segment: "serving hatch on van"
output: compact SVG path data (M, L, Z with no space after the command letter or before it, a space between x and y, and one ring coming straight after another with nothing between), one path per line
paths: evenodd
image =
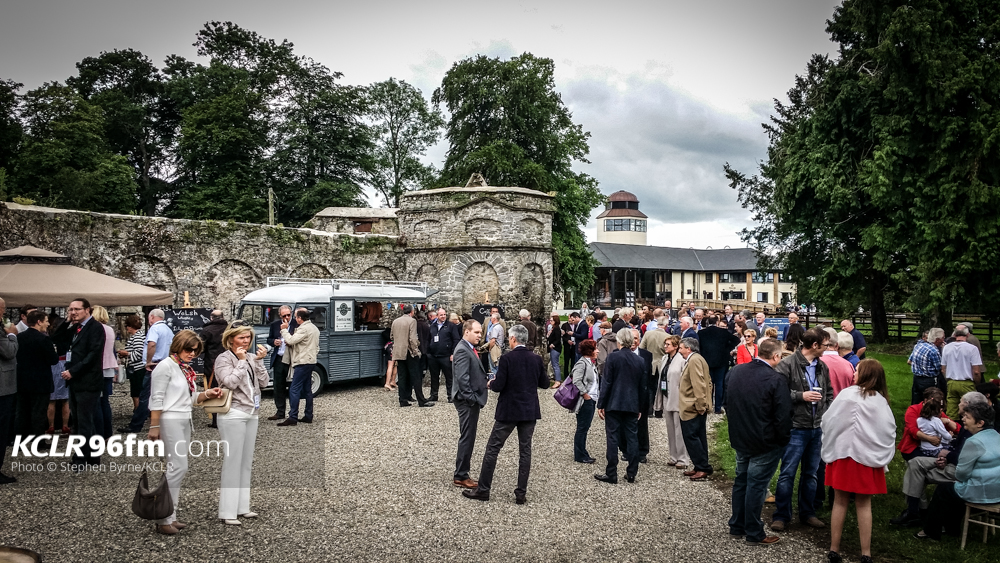
M384 320L386 311L405 303L417 306L426 303L428 298L437 293L424 282L278 277L267 277L266 287L250 293L241 300L237 316L253 325L257 340L272 348L274 343L268 341L270 325L278 319L280 306L287 305L294 309L304 307L310 311L310 318L320 331L319 353L312 377L312 385L314 396L329 382L385 376L386 364L383 354L384 342L381 331L389 326ZM265 366L271 371L271 352L265 358Z

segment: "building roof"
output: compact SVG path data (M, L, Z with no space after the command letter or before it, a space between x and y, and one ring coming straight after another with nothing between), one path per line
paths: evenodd
M629 192L622 190L615 192L609 196L609 201L612 202L640 202L635 195Z
M600 263L599 267L625 269L650 269L688 271L723 272L728 271L749 272L757 270L757 259L756 250L749 248L709 249L694 249L593 242L588 245L593 255Z
M624 217L647 218L647 215L636 209L631 209L615 208L613 209L608 209L602 212L597 218L598 219L613 217Z
M316 214L317 217L334 217L356 219L376 219L395 218L399 208L366 208L344 207L327 207Z
M474 187L451 187L421 190L406 191L402 196L405 197L438 195L446 193L515 193L525 195L554 199L554 193L548 193L528 188L518 187L482 186Z

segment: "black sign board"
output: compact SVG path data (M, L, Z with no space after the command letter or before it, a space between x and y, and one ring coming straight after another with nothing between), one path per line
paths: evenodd
M212 309L208 308L185 308L181 309L173 309L165 310L165 322L175 335L182 330L186 329L195 331L200 337L203 327L210 321L210 317ZM204 354L201 354L194 360L193 365L196 373L205 374L204 358Z
M494 304L475 304L472 308L470 315L476 320L482 324L489 318L492 308L497 307L502 319L504 317L504 310L503 306Z

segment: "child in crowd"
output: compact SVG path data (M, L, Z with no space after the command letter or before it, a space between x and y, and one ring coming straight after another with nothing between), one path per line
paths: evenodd
M925 403L917 420L918 431L930 437L937 437L941 440L937 446L926 440L921 440L920 450L922 456L932 457L936 457L941 450L949 446L952 436L945 427L941 419L942 405L939 401L933 400Z

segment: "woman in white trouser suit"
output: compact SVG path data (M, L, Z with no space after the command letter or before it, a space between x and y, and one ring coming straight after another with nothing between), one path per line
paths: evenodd
M262 360L267 353L266 347L258 345L255 355L252 350L254 335L252 328L235 321L222 335L222 344L226 351L217 358L215 364L215 378L219 385L233 393L230 411L218 417L218 426L221 440L226 444L221 479L218 517L229 525L241 525L238 516L253 518L258 515L250 510L250 491L251 475L258 424L261 390L268 385L269 377Z
M173 535L187 526L177 520L177 514L180 486L188 468L187 454L191 438L191 410L193 399L202 402L207 398L221 397L221 389L209 389L201 393L196 392L194 371L190 363L203 351L203 343L194 331L182 330L174 338L170 347L170 356L159 363L151 374L149 408L152 415L148 437L152 440L163 440L167 468L165 472L175 512L166 518L156 521L158 533Z

